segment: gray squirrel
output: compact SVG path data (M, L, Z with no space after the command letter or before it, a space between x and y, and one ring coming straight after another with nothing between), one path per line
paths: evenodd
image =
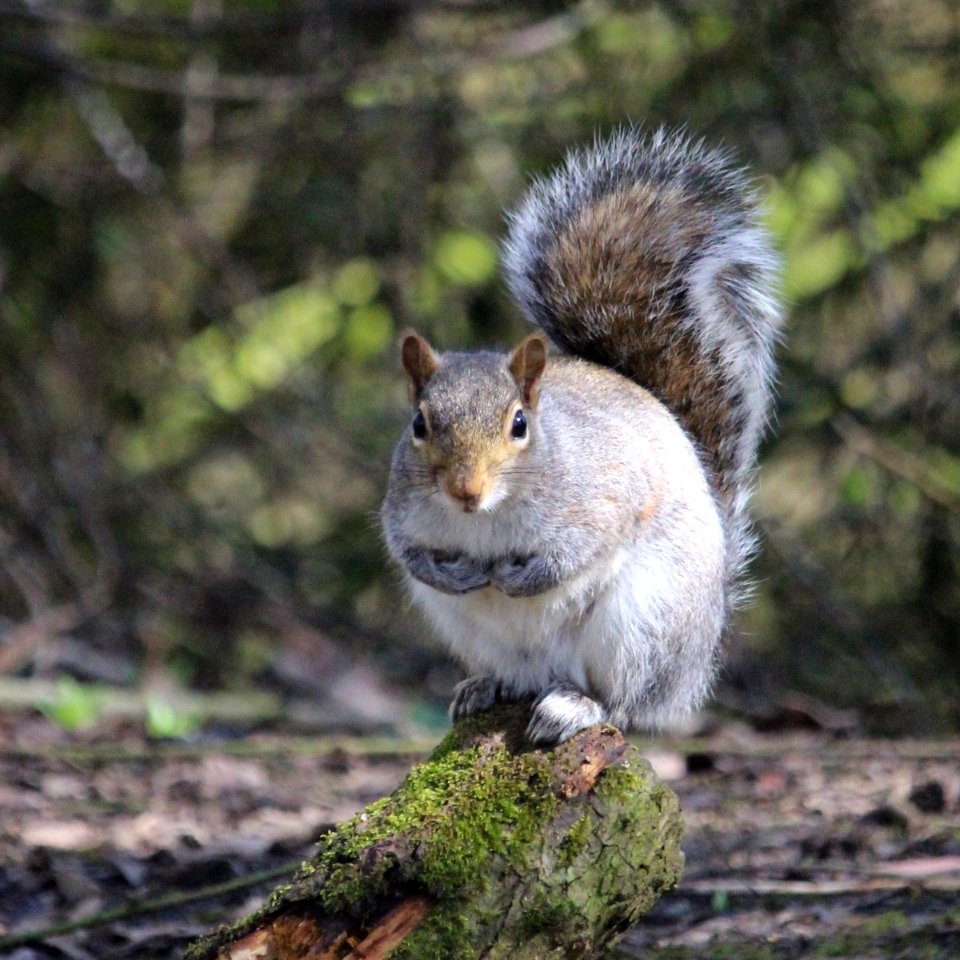
M534 185L511 218L502 258L509 288L529 320L539 328L507 354L486 351L437 353L415 332L403 336L401 351L413 414L393 457L382 519L388 550L405 572L413 597L470 676L457 686L450 711L454 720L505 699L533 698L528 736L534 743L555 743L594 723L608 721L620 727L662 728L700 705L711 688L730 615L742 592L739 579L755 545L747 512L758 445L769 416L782 311L775 292L776 262L749 180L724 151L710 149L681 133L627 129L567 157L560 169ZM547 336L562 353L548 356Z

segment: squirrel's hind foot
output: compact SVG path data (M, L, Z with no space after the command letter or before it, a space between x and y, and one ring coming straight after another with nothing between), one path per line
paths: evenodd
M499 689L498 683L492 676L478 675L466 679L457 684L454 690L454 695L448 711L451 721L455 722L461 718L490 709L496 701Z
M527 737L531 742L542 745L556 744L565 741L582 729L604 721L607 717L607 712L603 705L591 698L573 684L562 684L551 688L544 692L534 704L532 716L527 728Z

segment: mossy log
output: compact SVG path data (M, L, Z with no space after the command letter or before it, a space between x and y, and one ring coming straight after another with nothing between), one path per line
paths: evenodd
M683 866L679 845L682 823L676 796L656 779L646 761L611 726L592 727L552 750L535 749L523 739L528 710L520 705L500 705L490 712L460 721L427 761L414 768L397 790L322 838L316 855L256 913L192 945L185 960L482 960L600 957L664 892L675 886Z

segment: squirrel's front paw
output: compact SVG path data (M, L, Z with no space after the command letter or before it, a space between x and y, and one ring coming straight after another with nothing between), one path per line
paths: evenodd
M449 708L449 715L452 722L456 722L460 718L490 709L496 701L498 690L498 683L492 676L481 675L468 678L457 684L454 690L454 696Z
M435 557L436 566L442 577L453 588L453 592L460 593L470 592L488 586L490 582L490 576L486 564L465 554L447 555L437 553Z
M510 597L523 597L536 595L557 585L558 580L549 568L544 557L537 555L509 557L494 564L490 571L490 583Z
M550 745L565 741L581 730L605 720L607 713L603 705L589 697L574 685L570 684L552 688L541 695L535 704L526 733L531 742L543 745Z
M404 557L407 568L412 576L424 583L442 592L453 594L465 594L485 587L490 584L490 576L486 563L462 554L451 554L433 550L414 550Z

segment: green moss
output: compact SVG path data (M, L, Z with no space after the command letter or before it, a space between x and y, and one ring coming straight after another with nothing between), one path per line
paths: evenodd
M565 866L570 867L575 859L583 853L587 845L590 829L590 817L585 813L573 824L560 843L560 862Z
M781 957L786 960L797 955L779 950L776 946L760 943L738 942L734 943L716 943L702 944L695 947L679 946L670 946L652 949L643 955L646 960L776 960ZM627 960L627 954L614 953L608 960Z
M683 855L679 847L683 824L676 795L656 779L648 762L636 756L628 764L607 768L601 775L595 788L593 805L602 816L601 822L606 835L614 839L623 832L638 831L634 842L624 847L624 866L627 871L649 871L651 884L658 894L674 886L682 871ZM663 848L663 856L650 861L652 851ZM609 882L614 883L620 879L614 874L609 876Z
M840 940L830 938L817 945L814 956L819 959L827 960L827 958L840 957L847 956L851 944L846 939Z
M566 941L568 931L579 927L583 920L580 910L562 891L558 893L541 889L534 892L530 902L517 924L516 935L519 941L527 943L539 937L551 946Z
M841 928L827 931L810 942L810 933L781 939L774 943L754 942L733 938L693 946L673 945L649 949L644 954L645 960L789 960L800 956L825 960L829 958L882 957L888 960L953 960L957 955L955 941L943 937L944 917L939 917L931 923L920 924L907 913L891 910L874 916L847 918ZM627 954L613 953L609 960L627 960Z
M472 943L470 925L465 917L460 911L448 909L434 910L421 926L416 930L397 948L390 954L390 960L475 960L476 952Z
M635 761L633 766L625 766L610 767L604 770L596 785L595 791L597 796L610 803L619 805L630 801L647 789L652 776L652 771L647 761Z
M910 920L902 911L890 910L879 914L865 918L857 924L858 931L865 937L872 938L897 933L910 928Z
M414 769L393 796L372 805L321 844L313 869L325 878L320 893L325 908L332 912L356 913L362 903L376 898L401 858L390 854L416 844L417 875L409 878L441 900L470 896L484 877L486 863L495 855L521 868L526 846L542 832L556 810L557 802L551 788L552 777L547 756L537 751L515 755L502 746L481 756L477 748L462 748L470 733L462 726L442 742L430 760ZM361 870L358 860L373 844L389 843L380 860L372 864L368 855Z
M937 942L937 924L915 927L908 915L900 910L889 910L882 913L867 917L852 919L846 928L835 933L818 944L814 956L819 958L856 956L862 954L874 954L912 960L946 960L954 955Z

